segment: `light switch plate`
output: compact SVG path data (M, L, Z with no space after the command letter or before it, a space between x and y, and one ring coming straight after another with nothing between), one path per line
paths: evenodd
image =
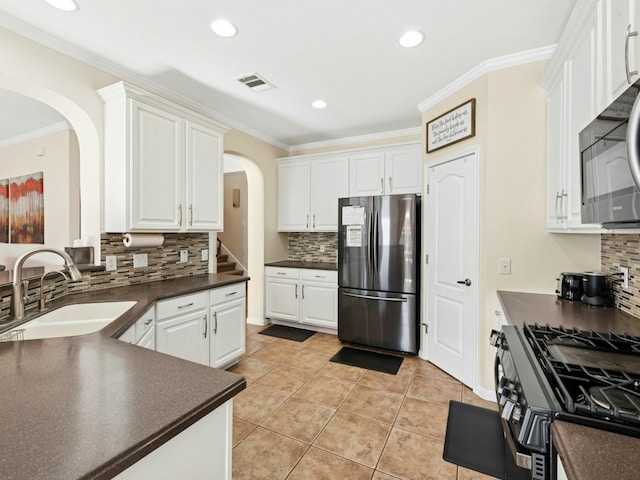
M148 265L148 254L144 253L140 253L142 254L134 254L133 257L133 266L134 268L138 268L147 267Z
M181 250L180 253L180 259L178 263L184 263L188 262L188 251L186 250Z
M498 273L501 274L506 275L510 275L511 273L511 259L509 258L499 258L498 262L499 264Z
M209 253L208 249L204 249L202 250L201 251L201 261L208 261L209 257Z
M105 257L105 270L108 271L113 271L117 270L117 257L114 255L109 255Z

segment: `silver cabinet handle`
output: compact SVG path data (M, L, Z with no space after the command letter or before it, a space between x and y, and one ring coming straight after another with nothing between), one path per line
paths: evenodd
M208 328L207 323L207 318L206 314L203 318L204 322L204 327L203 338L207 339L207 330Z
M307 213L306 218L306 227L308 230L309 226L309 216Z
M392 184L392 178L393 177L389 176L389 193L391 193L393 189Z
M214 334L217 334L218 325L217 312L214 312Z
M631 25L629 24L627 28L627 31L625 39L625 71L628 84L632 83L631 77L638 74L638 70L630 71L629 68L629 57L628 53L629 47L629 41L630 37L637 36L639 31L631 31Z
M238 293L239 292L235 291L233 292L227 293L225 296L227 297L232 296Z
M561 195L559 189L556 193L555 207L556 219L556 223L560 223L561 221L561 217L558 206L559 200L561 199Z
M189 225L192 226L193 224L193 207L191 203L189 206L189 212L190 216Z
M380 193L383 194L384 192L384 178L381 178L380 181Z
M186 308L194 305L194 303L193 302L183 305L181 305L177 307L179 309Z
M298 286L296 283L295 288L295 297L297 300L298 296Z
M467 286L471 286L472 283L470 279L466 278L468 279L458 281L455 283L461 284Z
M313 214L313 227L315 230L316 226L316 216L317 215Z
M181 227L183 218L182 209L182 204L179 204L178 208L179 214L179 224Z
M286 272L276 272L278 276L279 275L286 275Z
M320 278L324 279L326 277L322 275L315 275L315 278Z
M304 294L304 287L305 287L303 283L302 288L302 297L303 301L305 297Z
M144 322L145 327L146 326L152 323L153 319L154 318L152 318L148 319L148 320Z
M561 194L560 207L560 211L561 215L560 217L562 221L564 221L568 219L568 211L566 215L565 212L565 197L568 197L568 193L563 189L562 189Z

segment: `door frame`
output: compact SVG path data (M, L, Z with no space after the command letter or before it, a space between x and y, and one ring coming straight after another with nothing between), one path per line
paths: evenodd
M427 290L429 286L427 281L429 265L426 261L427 249L427 229L429 225L427 215L429 198L426 192L428 184L428 172L430 168L470 156L475 154L474 171L476 186L476 197L475 201L476 211L476 229L472 240L475 260L471 271L467 276L476 287L474 291L472 303L474 318L472 335L473 345L472 357L475 363L473 370L472 385L467 385L475 390L477 386L480 365L478 340L479 324L479 303L481 288L479 276L480 207L480 164L481 160L480 153L480 145L478 144L466 149L457 151L450 155L428 162L424 163L423 201L422 212L422 263L424 267L422 271L422 278L421 299L420 346L419 357L428 361L426 324L427 320L428 302Z

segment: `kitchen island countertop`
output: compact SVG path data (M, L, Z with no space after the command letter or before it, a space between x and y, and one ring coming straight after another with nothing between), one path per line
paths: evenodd
M640 439L563 421L554 421L551 425L553 440L564 465L569 480L600 480L604 479L629 480L637 478L640 467ZM497 291L498 297L509 323L515 325L530 323L548 324L552 326L563 326L567 328L592 329L598 331L624 333L640 337L640 320L616 308L610 307L590 307L580 302L559 299L556 295L501 291Z
M211 274L76 294L56 300L51 306L73 303L112 300L137 300L137 304L115 321L97 333L82 336L0 343L0 421L3 431L0 441L2 479L110 479L232 398L246 387L245 379L239 375L190 362L113 339L123 332L157 300L246 281L247 277L219 274Z

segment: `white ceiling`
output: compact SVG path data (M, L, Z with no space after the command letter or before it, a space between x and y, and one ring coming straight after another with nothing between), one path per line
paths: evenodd
M576 0L243 0L200 0L178 1L139 0L77 0L80 7L75 14L56 10L42 0L0 0L0 25L144 87L163 92L172 91L177 97L199 104L204 111L215 112L219 120L282 146L292 146L419 127L422 118L417 106L486 60L556 44ZM233 80L238 77L256 71L278 88L257 93ZM209 23L220 16L231 20L240 30L234 38L221 38L210 32ZM398 37L409 28L425 32L425 42L415 49L405 49L398 45ZM321 97L330 105L322 111L311 108L311 102ZM0 116L0 123L15 121L15 114Z

